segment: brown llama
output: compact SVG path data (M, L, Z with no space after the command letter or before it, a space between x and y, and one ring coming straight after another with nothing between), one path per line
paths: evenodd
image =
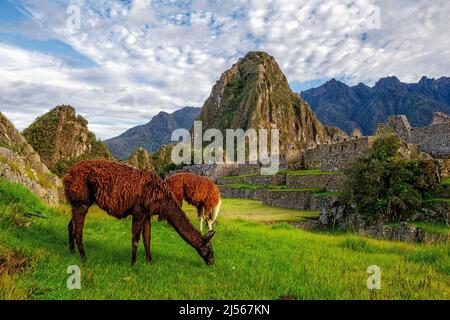
M183 200L196 207L200 225L200 231L203 232L203 222L206 217L209 230L210 232L212 230L212 226L218 216L222 201L220 192L216 185L210 180L208 178L190 173L177 173L167 178L166 183L169 189L173 194L175 198L181 206Z
M196 249L207 265L212 265L214 261L214 255L210 241L215 232L207 233L204 237L193 226L161 178L153 172L144 170L138 170L129 166L106 160L95 160L91 161L82 161L68 171L64 178L64 184L66 196L72 207L72 218L68 224L69 238L69 249L72 254L75 250L75 241L82 260L86 258L82 240L83 229L86 215L91 205L95 203L108 214L120 219L132 215L132 245L131 266L136 263L136 253L141 233L143 237L147 261L151 262L150 244L151 238L151 216L156 215L169 222L186 242Z

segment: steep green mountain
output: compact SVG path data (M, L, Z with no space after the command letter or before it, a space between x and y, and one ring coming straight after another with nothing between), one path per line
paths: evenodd
M357 127L366 135L374 133L379 123L386 122L388 116L401 114L406 115L412 126L421 126L428 125L432 120L433 112L442 112L450 114L450 78L444 77L437 79L431 79L424 77L417 83L410 84L401 82L395 77L381 78L372 88L361 83L356 86L350 87L343 83L332 79L320 87L304 91L301 95L311 106L318 117L323 123L340 127L350 134Z
M306 148L314 147L319 143L326 141L328 137L324 126L320 123L307 103L302 100L299 95L291 91L286 78L273 57L264 52L250 52L242 58L228 70L224 72L212 89L211 94L204 104L202 111L198 118L203 124L203 129L216 128L221 130L232 129L263 128L267 129L276 128L280 130L280 151L288 160L297 158L300 151Z
M58 203L59 199L59 190L62 185L58 177L52 174L42 161L39 155L28 143L25 139L7 118L0 112L0 177L15 183L21 184L45 200L49 203L54 205Z
M170 114L165 112L161 112L154 117L153 117L151 121L144 125L135 127L128 130L119 136L105 141L105 143L113 155L118 159L124 160L130 157L137 149L142 148L150 152L156 152L163 145L171 142L171 132L178 128L190 129L195 118L197 117L201 110L200 108L189 107L185 107Z
M106 158L104 159L111 159L112 157L105 144L97 140L94 133L88 131L88 121L81 116L77 116L74 107L62 105L55 108L43 115L39 117L27 128L23 131L23 135L30 144L39 154L43 162L49 167L51 171L60 176L64 175L68 168L82 160Z

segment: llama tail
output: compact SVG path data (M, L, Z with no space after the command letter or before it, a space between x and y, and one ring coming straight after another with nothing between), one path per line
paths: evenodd
M221 198L219 198L219 200L217 204L213 209L211 220L211 224L213 224L217 218L219 214L219 212L221 208L222 202Z

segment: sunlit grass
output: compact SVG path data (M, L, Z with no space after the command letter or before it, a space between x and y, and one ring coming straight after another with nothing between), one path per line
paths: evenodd
M194 249L187 245L166 222L152 221L152 253L154 261L149 265L145 263L143 245L139 245L138 262L132 269L129 265L131 246L131 219L118 220L108 216L96 207L91 208L86 221L84 240L88 260L83 264L77 255L69 255L67 248L67 224L69 220L69 207L61 206L57 211L40 207L35 197L25 192L19 196L6 196L6 190L0 194L0 243L2 247L17 250L30 257L31 264L28 271L0 276L0 299L239 299L277 299L283 296L293 296L300 299L450 299L450 265L448 244L434 245L423 245L375 240L345 233L310 232L298 229L283 222L272 224L260 223L270 221L284 221L286 217L302 219L313 213L265 206L258 201L225 198L218 224L214 227L217 232L212 242L215 250L216 264L210 268L205 265ZM23 200L25 212L39 206L47 218L33 218L28 228L15 224L6 213L11 198ZM371 265L378 265L381 269L382 289L372 292L366 288L367 268ZM66 284L68 275L66 271L69 265L80 265L82 274L81 290L68 290ZM194 208L184 206L196 226L197 220Z

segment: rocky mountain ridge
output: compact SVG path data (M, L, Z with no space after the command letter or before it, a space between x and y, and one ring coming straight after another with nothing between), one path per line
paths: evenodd
M443 112L450 115L450 77L444 77L433 79L424 77L417 83L403 83L396 77L381 78L372 88L362 83L351 87L339 81L332 79L319 87L303 91L301 95L311 106L318 117L323 123L340 127L349 134L357 127L366 135L374 133L379 123L385 123L389 115L406 115L412 126L424 126L430 123L435 112Z

